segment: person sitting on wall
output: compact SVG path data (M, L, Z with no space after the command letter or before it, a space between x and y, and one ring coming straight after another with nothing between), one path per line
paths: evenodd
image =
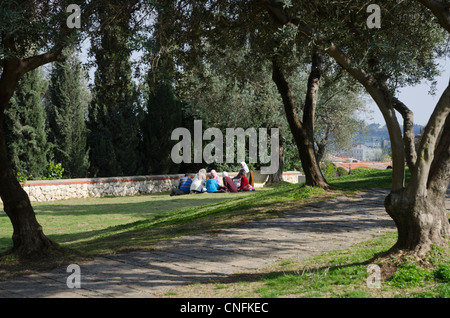
M181 178L179 183L178 188L172 188L172 192L170 195L170 196L179 195L189 194L190 192L190 188L192 183L192 179L190 178L188 172L187 174L186 172L185 177Z

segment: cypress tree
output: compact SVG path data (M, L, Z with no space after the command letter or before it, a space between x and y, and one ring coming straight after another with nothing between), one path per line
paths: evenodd
M147 109L142 125L142 132L143 138L142 143L143 167L148 174L156 174L177 173L178 169L171 159L171 151L176 142L171 140L171 134L174 129L182 126L182 116L181 103L177 98L171 85L167 83L161 83L156 87L154 92L150 92L148 96Z
M46 117L43 99L47 85L41 70L37 69L25 74L21 79L10 102L9 108L5 112L5 126L7 137L7 142L9 157L14 171L31 179L38 179L44 177L46 169L48 165L49 145L46 134Z
M148 174L155 174L178 173L181 165L175 165L171 158L171 151L173 147L177 142L171 140L172 131L176 128L183 127L183 118L182 103L175 94L174 85L175 64L173 58L169 53L175 45L172 41L173 35L170 30L166 30L160 27L166 22L167 18L171 13L173 8L173 4L168 3L157 6L157 16L155 20L154 34L147 44L147 50L151 66L146 79L146 84L148 91L146 98L146 109L142 126L142 141L143 167Z
M139 170L139 156L138 152L139 140L139 122L137 112L137 90L132 78L132 72L130 59L131 51L128 45L130 30L129 22L131 17L131 9L123 10L118 14L113 6L106 6L97 12L99 21L101 26L97 37L93 39L91 52L93 53L97 67L95 74L93 97L89 110L88 127L90 131L88 137L88 146L90 150L90 170L91 174L98 177L132 175Z
M84 75L81 64L74 53L64 62L55 63L51 73L51 80L48 93L48 100L47 109L49 129L49 140L53 145L52 153L54 161L61 164L64 168L64 176L69 178L80 177L86 177L89 164L87 149L87 136L86 117L88 102L88 92L84 84Z

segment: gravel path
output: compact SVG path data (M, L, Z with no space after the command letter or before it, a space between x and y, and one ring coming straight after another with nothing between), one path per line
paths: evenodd
M332 200L309 205L299 210L289 211L275 219L251 222L237 228L227 229L215 234L203 234L173 239L157 245L154 251L139 251L96 258L90 262L80 265L81 288L68 288L67 281L72 272L68 273L65 267L0 283L0 298L25 297L103 298L150 297L185 284L220 279L235 273L250 273L286 258L300 260L328 251L346 248L354 244L394 230L394 223L384 210L383 201L388 191L380 189L374 189L351 198L343 196Z

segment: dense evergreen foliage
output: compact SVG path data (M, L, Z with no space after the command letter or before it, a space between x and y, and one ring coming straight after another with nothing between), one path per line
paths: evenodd
M172 162L171 155L171 151L176 142L171 140L171 134L174 129L182 127L183 113L182 115L181 103L177 98L170 84L161 83L156 88L154 92L149 92L147 99L147 108L144 119L142 123L142 152L143 158L142 167L146 173L156 175L170 173L178 173L179 167Z
M86 120L87 108L89 100L89 94L84 82L84 73L81 63L76 55L72 55L64 62L59 62L54 64L50 77L50 83L47 95L47 112L49 132L49 140L52 144L52 149L53 161L64 165L64 177L70 178L81 177L86 177L89 165L87 149L87 133Z
M132 71L130 59L131 51L128 45L131 11L125 10L118 14L113 8L106 7L96 12L101 26L97 36L93 38L91 52L95 58L96 69L94 84L92 92L92 100L89 111L88 127L90 131L88 137L88 144L90 151L90 175L99 177L132 175L138 171L138 133L139 123L136 115L137 101L136 86L132 79ZM113 22L105 23L110 20L114 17Z
M10 160L14 171L28 178L41 178L46 176L45 172L48 164L48 157L50 153L50 146L47 140L46 117L43 99L46 89L46 83L41 70L35 70L26 74L19 82L13 98L11 99L10 106L5 112L5 119L7 138L7 142Z

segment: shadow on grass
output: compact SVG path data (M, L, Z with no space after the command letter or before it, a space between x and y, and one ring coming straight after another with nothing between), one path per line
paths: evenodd
M275 217L286 211L293 210L299 207L298 203L307 202L307 198L316 197L321 201L333 196L320 189L307 187L303 184L290 184L284 182L270 185L270 190L241 194L223 194L219 197L215 197L216 194L205 194L170 197L166 194L162 194L140 197L138 202L131 202L135 199L129 198L127 203L121 203L121 198L109 198L95 199L96 204L89 204L90 200L80 200L67 202L46 204L42 203L35 207L38 219L51 218L72 218L74 222L89 222L88 218L83 221L83 217L91 216L106 220L101 228L86 230L78 227L71 233L47 233L48 237L63 246L68 247L91 254L102 254L125 249L135 249L147 246L159 241L169 238L198 233L215 231L258 219ZM339 232L344 232L349 229L345 221L321 219L323 212L319 211L304 213L298 222L289 222L283 225L283 229L289 231L302 231L316 233L322 231L325 227L328 231ZM375 220L368 218L357 221L353 226L362 230L373 227L378 227L386 225L385 221ZM122 221L108 226L107 220L115 215L127 215L139 219L135 221ZM0 247L8 245L7 240L1 239ZM339 207L336 203L332 203L328 208L335 209ZM335 212L333 216L339 216L339 212ZM353 187L355 182L348 181ZM267 228L271 228L271 224L266 224Z
M283 213L289 213L298 209L268 200L274 195L268 193L263 195L247 198L241 202L223 202L195 208L173 211L155 216L148 219L111 227L94 231L87 231L69 235L63 234L49 236L54 240L72 248L91 254L99 254L129 250L150 248L153 244L163 240L181 236L203 233L209 233L237 226L252 221L276 217ZM373 218L369 215L363 215L349 223L348 220L339 220L340 216L346 216L359 213L358 209L352 211L338 210L346 207L339 203L331 202L328 207L333 210L330 218L320 209L297 212L294 219L287 218L285 222L265 222L257 226L265 231L275 229L293 233L297 232L319 234L324 231L336 233L345 233L349 231L365 231L374 228L386 228L393 227L393 222ZM253 241L256 246L263 245L266 241L265 236ZM191 247L186 251L190 254L199 254L195 247ZM316 197L316 200L326 204L325 197Z
M89 240L98 240L100 245L109 240L114 236L122 237L127 235L131 236L145 228L152 228L159 227L163 228L162 233L147 238L148 241L154 241L170 235L179 236L165 228L183 225L194 221L207 215L218 214L226 210L233 211L237 209L250 209L254 203L253 197L270 196L270 191L258 191L250 193L195 194L170 197L167 194L163 195L139 196L139 202L133 202L129 197L127 203L118 203L125 198L120 197L80 200L71 200L62 202L40 203L34 207L39 223L50 222L55 219L63 220L65 226L69 227L79 223L83 224L92 221L100 222L101 228L85 231L79 231L79 226L74 228L76 232L60 234L52 233L52 231L46 231L46 235L56 242L66 246L79 241L84 243L74 244L82 250L83 244L90 245ZM11 246L11 238L0 238L0 253ZM119 223L108 226L108 218L126 215ZM215 227L211 225L202 229L206 231ZM133 217L136 221L126 220L128 216ZM179 235L184 235L187 231L181 231ZM269 204L259 204L260 208ZM94 200L96 204L88 204ZM199 228L193 224L192 228ZM0 215L0 217L8 217L5 215ZM105 222L101 223L102 218Z
M257 211L247 204L237 207L226 207L216 206L210 207L204 209L196 208L173 211L165 214L157 215L151 218L134 222L93 231L80 232L75 234L69 235L62 234L48 236L52 239L76 250L82 250L91 255L100 255L112 252L120 252L141 249L152 248L152 245L161 241L182 236L200 234L198 233L212 232L241 224L251 218ZM271 207L270 203L259 204L258 209ZM242 212L237 216L238 211Z
M46 205L36 205L34 209L37 216L71 216L98 215L98 216L112 214L130 215L140 217L149 217L172 210L177 210L181 208L187 208L201 206L228 200L233 198L218 197L214 198L212 194L198 194L195 198L184 196L177 196L170 199L160 199L156 196L147 197L149 199L141 202L133 202L121 203L109 200L118 198L103 198L94 204L88 204L89 201L80 201L75 204L67 205L66 203Z
M39 223L44 226L44 231L48 237L60 244L101 237L135 228L140 228L141 225L150 223L161 218L180 213L180 211L212 206L226 202L239 201L249 195L244 193L232 194L204 194L169 197L168 193L145 196L129 197L95 198L48 202L34 204L34 209ZM0 213L0 230L4 229L0 236L0 254L12 247L12 225L5 213ZM88 231L82 230L91 225L99 228ZM63 234L55 234L59 231L67 231ZM96 225L89 224L96 222Z

